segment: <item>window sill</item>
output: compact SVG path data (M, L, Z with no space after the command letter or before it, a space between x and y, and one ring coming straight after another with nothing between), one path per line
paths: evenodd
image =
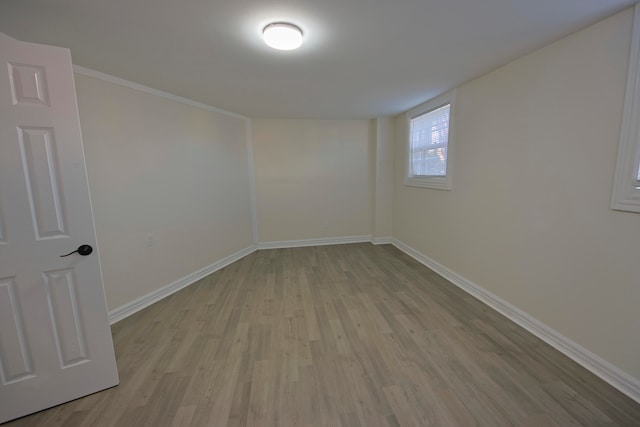
M613 200L611 207L614 210L630 212L640 213L640 189L633 189L635 190L630 190L622 194L618 194L618 192L614 192Z
M451 180L446 177L442 178L424 177L425 178L413 177L406 177L404 184L407 186L436 189L441 190L451 190Z

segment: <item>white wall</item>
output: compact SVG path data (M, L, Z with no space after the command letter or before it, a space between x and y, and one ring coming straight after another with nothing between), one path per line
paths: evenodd
M456 166L452 192L404 186L404 118L367 120L308 120L254 119L252 123L256 201L260 243L351 236L394 237L500 297L634 376L640 379L640 285L637 250L640 239L640 215L609 210L609 203L622 110L633 12L625 11L457 88ZM116 308L252 244L251 217L245 121L80 75L75 76L98 238L109 308ZM389 150L389 134L395 124L393 151ZM157 245L145 246L148 233L153 235Z
M610 210L609 206L622 113L632 22L632 10L627 10L522 58L458 88L457 97L455 173L452 192L403 186L404 132L402 116L396 119L397 131L395 165L394 237L519 308L640 380L640 276L639 271L640 215Z
M111 310L158 289L251 245L252 241L246 126L245 120L213 112L76 73L75 78L85 152L108 306ZM147 246L147 237L152 234L155 246Z
M369 120L340 120L256 119L252 121L254 167L259 237L259 242L268 242L370 235L372 222L372 126Z

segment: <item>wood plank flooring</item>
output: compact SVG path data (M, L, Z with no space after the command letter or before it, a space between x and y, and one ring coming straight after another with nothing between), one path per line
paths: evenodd
M258 251L162 301L112 326L121 382L118 387L8 423L6 427L29 426L366 426L640 426L640 406L527 332L391 246L345 245Z

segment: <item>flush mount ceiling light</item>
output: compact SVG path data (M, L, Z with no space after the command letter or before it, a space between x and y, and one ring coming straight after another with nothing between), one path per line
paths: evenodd
M280 50L291 50L296 49L301 46L303 39L302 29L290 23L278 22L276 23L272 23L266 26L263 30L263 37L266 44L271 47Z

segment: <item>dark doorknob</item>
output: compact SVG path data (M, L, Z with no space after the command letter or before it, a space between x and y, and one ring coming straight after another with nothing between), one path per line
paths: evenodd
M72 254L77 252L78 254L82 256L86 256L92 253L93 249L90 245L80 245L77 249L65 255L61 255L60 257L66 257L72 255Z

